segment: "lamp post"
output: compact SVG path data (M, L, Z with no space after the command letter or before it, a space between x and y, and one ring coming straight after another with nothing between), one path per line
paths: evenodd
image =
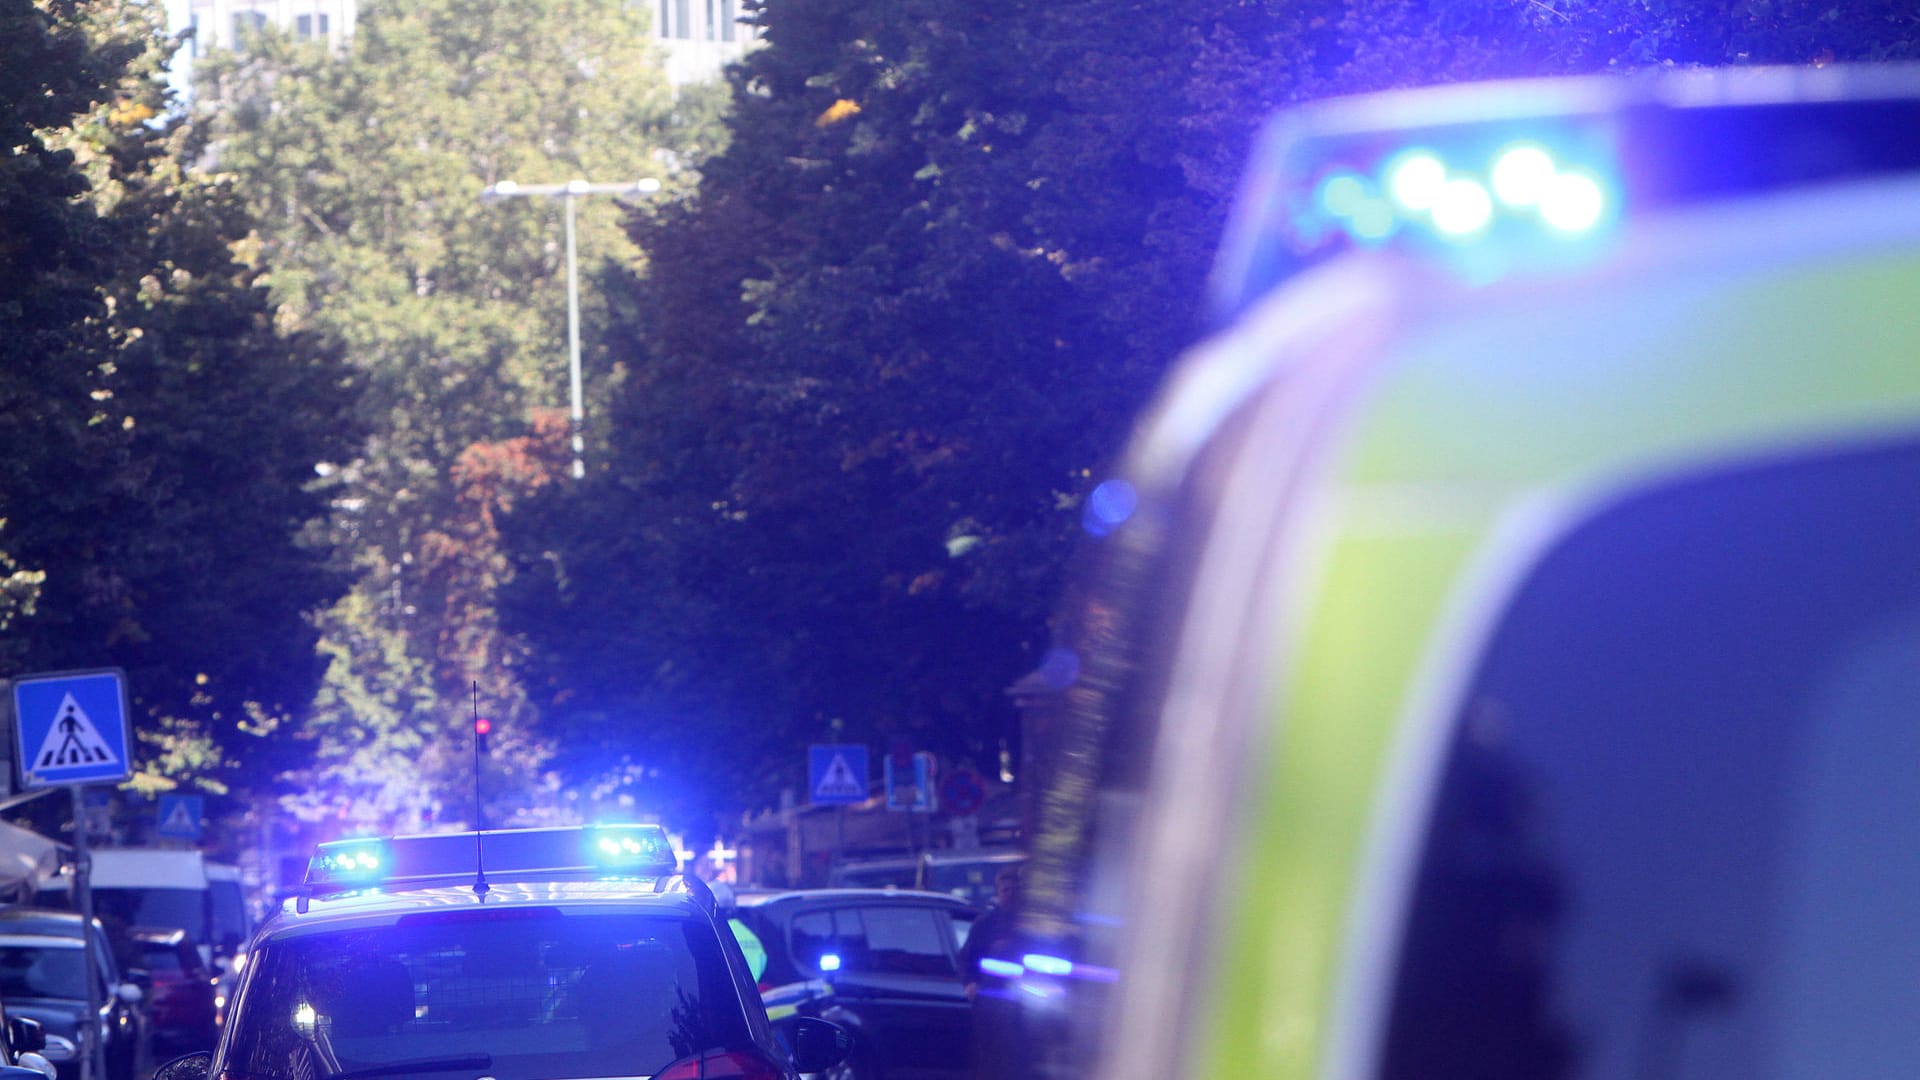
M575 212L574 203L579 197L596 194L650 194L659 192L661 185L657 179L649 178L627 183L591 183L580 178L561 184L521 184L511 181L502 181L484 188L481 198L485 201L516 197L560 198L564 205L569 325L570 431L573 454L572 475L577 479L584 477L584 413L580 355Z

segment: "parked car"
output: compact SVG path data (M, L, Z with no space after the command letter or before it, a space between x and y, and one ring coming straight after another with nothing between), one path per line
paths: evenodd
M215 1010L215 976L186 932L175 928L135 927L128 932L139 952L138 967L129 973L147 991L146 1010L154 1059L163 1062L183 1054L212 1049L218 1037Z
M79 914L28 907L0 908L0 1000L5 1002L9 1012L38 1021L45 1031L44 1056L55 1066L60 1080L77 1080L80 1075L81 1029L90 1006ZM144 1063L145 1018L141 1006L144 994L137 984L124 980L104 928L97 919L92 923L98 1022L105 1037L104 1050L107 1080L134 1080Z
M798 1014L830 1020L853 1033L853 1049L832 1075L849 1080L922 1078L948 1080L969 1075L971 1056L971 1010L962 986L958 956L979 910L954 896L920 891L893 889L821 889L740 895L730 915L747 957L763 956L754 973L772 1019Z
M827 883L829 888L897 888L949 893L977 906L983 906L993 901L995 876L1003 865L1024 863L1026 854L1018 849L985 847L968 849L942 849L924 852L916 856L881 857L853 860L836 865L830 870Z

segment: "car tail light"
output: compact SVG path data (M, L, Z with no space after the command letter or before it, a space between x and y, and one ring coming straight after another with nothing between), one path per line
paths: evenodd
M653 1080L782 1080L787 1074L758 1051L711 1051L677 1061L658 1074Z

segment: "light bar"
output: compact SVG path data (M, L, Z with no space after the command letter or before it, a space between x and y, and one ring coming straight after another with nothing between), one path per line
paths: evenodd
M673 874L679 862L663 826L646 824L599 825L346 839L319 844L304 881L313 895L400 885L447 884L479 879L482 870L489 880L587 880L612 877L655 876Z
M1483 285L1510 275L1575 270L1605 256L1623 230L1683 208L1822 185L1920 172L1920 142L1910 135L1920 121L1920 65L1836 65L1604 75L1435 87L1325 100L1286 110L1264 132L1227 229L1212 279L1214 318L1223 324L1280 282L1312 265L1351 252L1393 251Z

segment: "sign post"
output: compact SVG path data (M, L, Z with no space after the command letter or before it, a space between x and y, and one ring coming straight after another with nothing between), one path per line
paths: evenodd
M11 680L16 757L24 790L66 785L70 793L74 817L74 899L82 919L83 968L94 973L100 962L92 930L94 914L90 885L90 861L84 790L87 783L126 780L131 776L128 723L130 711L124 673L117 667L30 675ZM104 1051L96 1023L81 1023L82 1080L104 1078ZM89 1016L98 1016L103 1003L98 978L88 977L86 981Z

